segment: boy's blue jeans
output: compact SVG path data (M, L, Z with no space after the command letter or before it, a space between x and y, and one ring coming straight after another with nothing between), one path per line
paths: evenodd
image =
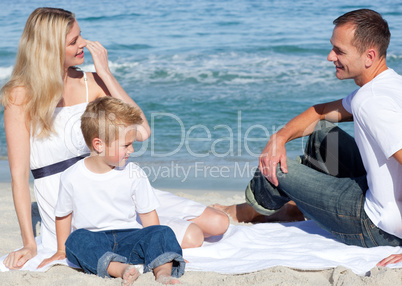
M172 276L179 277L184 274L185 263L182 257L182 250L176 239L174 232L167 226L156 225L140 229L112 230L96 232L89 231L85 229L79 229L71 233L66 242L66 254L69 261L85 270L85 272L95 274L102 277L110 277L107 271L109 264L114 261L130 264L144 264L144 272L148 272L159 266L169 262L173 262Z
M376 227L371 221L364 211L365 193L368 189L365 170L361 160L359 151L353 138L336 126L326 121L322 121L317 124L316 129L310 136L306 145L305 153L300 162L293 160L287 160L288 173L283 173L278 165L277 174L279 183L278 188L271 184L261 173L258 169L246 190L246 199L257 211L265 215L272 214L290 200L293 200L306 217L313 220L321 227L330 232L339 240L347 244L365 247L386 246L402 246L402 239L387 233Z

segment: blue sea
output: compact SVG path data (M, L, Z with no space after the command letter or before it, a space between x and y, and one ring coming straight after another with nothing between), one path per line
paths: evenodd
M165 0L143 1L105 1L99 0L39 1L1 0L0 8L0 87L6 82L11 74L20 37L27 18L34 9L41 6L60 7L75 13L84 38L98 41L107 48L111 70L128 93L144 110L153 131L151 138L143 143L134 143L136 151L130 159L140 164L156 187L175 188L243 190L258 163L258 157L270 136L290 119L313 104L340 99L357 88L352 80L339 81L334 74L334 65L325 59L331 49L330 40L334 19L345 12L360 8L371 8L381 13L389 23L392 36L387 58L388 66L402 74L402 1L322 0L312 1L272 0L260 1L220 0L181 1ZM293 157L302 153L305 140L299 139L287 144L288 156ZM7 151L2 115L0 125L0 156L6 159ZM92 59L87 51L86 61L81 68L87 71L94 71ZM340 125L353 135L353 124L347 123Z

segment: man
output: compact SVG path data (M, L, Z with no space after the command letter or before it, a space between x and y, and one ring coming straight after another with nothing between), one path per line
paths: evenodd
M327 59L335 64L337 79L353 79L359 88L344 99L313 106L291 120L280 130L270 138L260 157L258 170L246 189L247 204L225 207L218 207L228 212L234 219L252 221L288 220L293 218L300 219L300 214L294 206L293 201L305 217L312 219L324 229L330 232L339 240L347 244L371 247L382 245L402 246L402 78L386 65L386 53L390 39L390 34L387 22L377 12L367 9L361 9L344 14L334 21L335 26L331 39L332 49ZM304 155L299 162L287 160L285 143L305 135L310 135ZM355 140L330 122L353 121L354 121ZM383 264L402 261L402 255L393 257Z

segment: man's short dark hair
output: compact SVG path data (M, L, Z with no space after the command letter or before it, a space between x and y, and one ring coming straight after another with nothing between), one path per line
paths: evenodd
M376 47L379 52L379 57L385 57L388 47L390 41L391 33L390 33L387 21L378 13L369 9L359 9L347 13L339 17L333 21L336 27L347 24L351 24L355 26L354 39L352 43L358 50L361 54L371 47Z

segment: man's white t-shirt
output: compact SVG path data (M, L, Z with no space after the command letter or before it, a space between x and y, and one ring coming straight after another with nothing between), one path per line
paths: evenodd
M402 148L402 77L393 70L389 69L380 74L372 80L343 99L343 105L347 111L353 114L354 119L355 139L361 155L367 174L368 187L364 209L369 217L377 227L402 239L402 166L391 156Z
M124 167L120 168L116 168L104 174L97 174L90 171L85 166L84 159L75 164L62 173L58 199L55 211L56 217L63 217L73 212L72 221L72 230L83 228L92 231L101 231L115 229L123 229L142 228L142 226L137 220L136 212L141 213L147 213L156 209L160 205L145 173L140 167L133 163L129 163Z

